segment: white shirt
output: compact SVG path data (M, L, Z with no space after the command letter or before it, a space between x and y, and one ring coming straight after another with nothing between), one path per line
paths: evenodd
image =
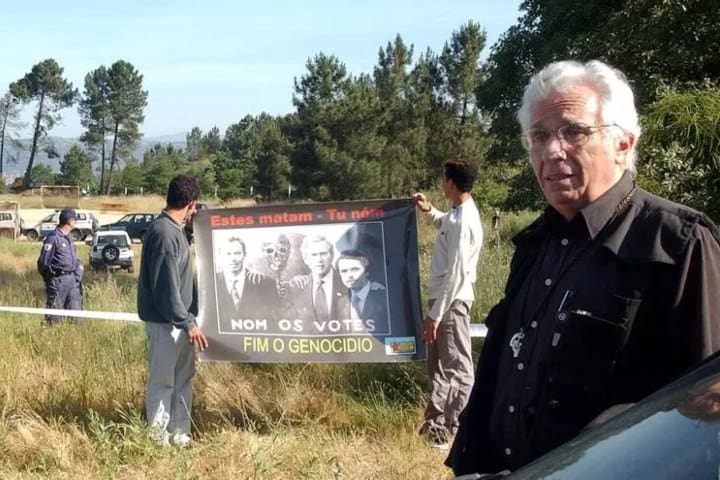
M233 295L233 291L237 291L237 296L241 297L243 292L245 280L245 267L237 274L235 274L231 271L223 271L226 287L232 299ZM237 287L235 287L235 282L237 282Z
M313 278L312 287L312 300L315 307L316 307L315 303L316 293L318 286L319 281L322 280L323 282L322 287L325 294L326 301L328 309L328 314L331 315L332 303L333 299L332 296L333 288L332 284L333 276L333 269L331 268L324 276L317 279Z
M435 301L428 316L438 322L449 309L453 300L465 300L471 302L475 299L473 285L476 280L478 262L483 240L483 231L479 213L472 199L469 199L447 213L442 212L433 207L429 213L440 229L433 250L429 283L429 298Z

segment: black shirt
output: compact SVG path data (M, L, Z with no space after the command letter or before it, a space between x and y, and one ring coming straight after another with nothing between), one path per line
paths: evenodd
M720 250L715 228L702 214L638 190L627 173L606 194L583 209L569 222L551 208L514 239L517 248L503 301L493 309L486 322L490 330L481 357L474 388L448 462L458 474L516 469L576 435L591 420L611 405L638 401L720 347L719 319Z

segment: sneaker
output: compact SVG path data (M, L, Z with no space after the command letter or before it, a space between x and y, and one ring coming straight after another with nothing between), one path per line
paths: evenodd
M188 446L192 443L192 438L189 434L185 433L177 433L172 436L171 441L172 445L183 447Z
M152 431L149 433L149 437L154 444L159 447L164 448L170 446L170 438L169 434L161 432Z
M448 430L442 427L436 426L429 426L427 429L425 434L431 446L439 450L445 451L449 450L450 446L450 436Z

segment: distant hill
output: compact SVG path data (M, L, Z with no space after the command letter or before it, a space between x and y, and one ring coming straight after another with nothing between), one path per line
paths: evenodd
M4 167L5 174L9 178L23 175L26 169L30 154L29 150L32 143L32 138L19 140L26 149L22 150L15 149L11 146L6 145L6 153ZM50 137L60 158L49 158L45 152L39 151L37 152L34 164L43 164L48 165L54 172L59 172L61 160L74 144L78 144L87 151L88 149L76 138ZM170 144L175 148L185 149L186 145L186 133L178 133L176 134L142 138L133 152L133 156L139 160L142 160L144 152L152 148L159 143L165 145ZM18 163L11 163L7 161L8 155L18 158ZM111 142L108 142L107 148L108 156L112 146ZM99 167L99 159L97 164Z

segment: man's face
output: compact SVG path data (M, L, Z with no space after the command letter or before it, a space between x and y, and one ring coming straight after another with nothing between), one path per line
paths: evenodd
M269 268L274 272L278 272L282 271L286 268L290 253L290 248L291 248L289 240L283 234L275 241L269 241L264 243L262 248Z
M303 260L310 269L313 275L317 277L324 276L330 270L332 261L332 253L326 242L312 242L307 245L303 254Z
M338 269L342 282L346 287L354 290L358 290L364 287L368 280L365 267L359 259L351 258L341 258L338 262Z
M569 220L581 209L601 196L619 180L625 168L625 154L628 148L626 144L620 145L610 132L611 127L587 130L593 132L582 145L574 145L558 138L557 129L569 125L597 126L603 124L600 106L597 96L589 86L577 86L564 93L552 92L544 99L534 105L531 112L531 130L542 131L550 134L546 143L530 148L530 157L534 173L548 203Z
M243 246L240 242L232 241L234 242L230 242L225 250L225 259L230 268L231 272L235 274L239 273L243 268L245 254Z
M451 180L443 174L441 177L441 184L443 193L446 199L447 198L451 198L452 188L453 184Z

